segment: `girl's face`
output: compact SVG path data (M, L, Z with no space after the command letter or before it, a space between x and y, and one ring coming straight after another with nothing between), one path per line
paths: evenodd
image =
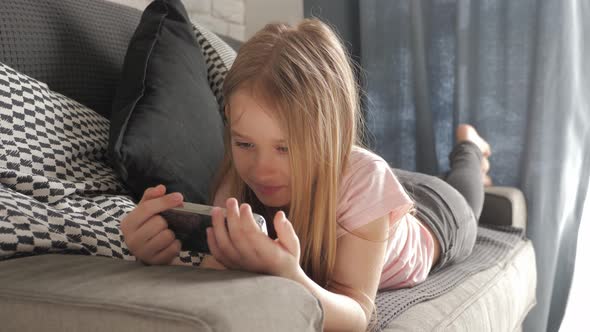
M237 171L242 180L251 188L261 202L268 207L288 207L290 200L290 171L288 149L285 135L278 122L270 115L274 110L263 100L254 98L248 89L242 88L233 93L229 101L231 143L232 149L232 157Z

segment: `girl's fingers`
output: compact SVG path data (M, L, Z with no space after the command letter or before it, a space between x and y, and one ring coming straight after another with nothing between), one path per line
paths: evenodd
M277 233L277 237L279 241L288 252L297 258L299 258L300 254L300 245L299 240L297 236L291 223L287 219L283 211L280 211L276 213L273 221L275 229Z
M157 254L172 244L176 240L175 235L171 230L165 229L157 234L152 238L146 242L140 250L138 254L143 257L153 258Z
M222 214L220 208L214 208L212 212L212 220L213 228L212 232L215 239L215 243L218 247L220 256L223 256L226 261L229 260L232 264L232 266L240 262L240 256L233 244L231 240ZM228 223L232 222L235 218L235 211L231 211L228 208L226 211Z
M260 232L259 234L253 234L252 239L252 247L258 259L265 262L271 262L275 261L276 256L277 252L277 245L274 240L264 234L264 233Z
M160 184L155 187L150 187L145 190L143 195L139 203L161 196L166 192L166 187L162 184Z
M249 204L243 204L239 207L236 198L231 198L226 201L227 223L227 231L229 239L235 252L235 256L230 255L229 257L233 264L251 271L257 271L260 267L260 263L254 247L258 244L252 240L252 236L261 231L257 229ZM223 251L222 241L217 237L217 243Z
M130 249L138 248L142 246L158 234L168 228L167 222L162 217L158 215L151 218L146 221L140 228L136 230L132 233L124 233L126 243Z
M231 240L235 240L240 232L241 225L240 220L240 213L238 209L238 204L236 198L229 198L226 202L227 227L229 236Z
M228 268L233 269L237 267L230 261L226 257L221 250L217 242L214 231L213 232L213 227L209 227L206 229L207 235L207 240L208 246L212 256L223 265Z
M240 211L241 221L240 225L242 230L247 233L261 232L260 228L257 224L254 218L251 208L252 207L248 204L245 203L240 206Z
M262 233L258 228L254 221L250 207L248 204L242 204L240 208L240 217L236 224L234 224L232 228L232 222L229 222L230 233L230 237L236 249L239 253L242 260L242 263L250 265L257 264L258 262L256 251L254 247L257 245L256 240L252 235L255 235L257 232Z
M213 226L207 230L207 242L212 255L225 266L233 269L237 268L255 272L269 272L280 273L287 261L294 261L291 255L298 261L300 254L299 240L292 226L282 211L276 214L273 221L279 238L274 241L261 232L253 217L249 204L243 204L239 207L236 198L231 198L226 201L227 228L219 208L214 208L212 212Z
M238 207L238 203L235 198L231 198L226 201L228 220L228 227L230 238L234 241L239 238L255 232L260 232L260 229L254 219L250 205L245 203Z
M151 264L159 264L161 265L165 264L169 264L173 259L179 255L181 247L181 243L179 240L175 240L167 247L159 252L152 258L152 262L148 262Z
M228 221L227 226L230 238L234 242L238 240L243 240L244 237L252 233L256 232L260 230L255 221L249 204L242 204L238 209L236 200L228 204Z
M183 197L181 193L172 193L163 196L145 201L139 204L136 208L131 211L125 219L126 226L126 231L134 232L147 220L153 216L169 209L182 205Z

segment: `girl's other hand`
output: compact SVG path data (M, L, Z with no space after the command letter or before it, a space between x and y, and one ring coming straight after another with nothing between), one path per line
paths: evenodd
M219 262L211 255L206 255L203 259L199 267L204 268L220 270L225 270L227 269L224 265Z
M165 219L158 214L164 211L182 205L183 197L180 193L172 193L165 195L166 189L164 185L160 185L146 189L138 205L121 221L120 228L124 236L124 239L131 253L139 260L145 263L154 265L159 264L169 264L179 255L181 247L180 241L175 239L175 235L172 231L168 229L168 225Z
M279 238L273 240L261 231L254 219L251 208L248 204L243 204L239 207L236 198L231 198L226 201L227 221L226 227L221 209L217 208L212 211L213 226L207 230L207 239L210 250L215 259L228 268L268 274L293 279L300 275L301 269L299 264L300 254L300 247L299 240L291 224L287 219L282 211L276 214L273 221Z

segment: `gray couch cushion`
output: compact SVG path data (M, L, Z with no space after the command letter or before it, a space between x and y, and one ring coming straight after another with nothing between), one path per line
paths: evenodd
M525 197L521 190L511 187L492 186L486 188L485 203L479 220L480 224L504 225L517 227L526 231L526 224L527 218Z
M301 285L283 278L232 271L219 271L180 266L144 266L138 263L99 257L71 255L44 255L16 259L0 262L0 313L1 329L8 331L252 331L316 331L321 329L323 316L319 301Z
M76 100L108 118L111 112L111 104L119 78L127 45L139 21L141 13L139 10L102 0L70 0L48 1L26 0L1 0L0 5L0 21L2 25L0 32L0 61L21 72L48 84L51 89Z
M392 332L396 331L513 331L518 330L527 314L535 304L536 275L535 256L532 244L528 240L523 242L500 262L491 268L471 276L451 291L437 298L413 306L392 321L384 331Z
M140 20L141 14L140 10L105 0L69 0L49 1L27 0L0 0L0 21L2 25L0 32L0 61L25 74L47 83L52 90L63 94L87 106L105 117L110 118L112 102L121 73L128 44ZM239 48L239 42L223 35L221 38L235 48ZM210 41L217 37L206 31L202 31ZM213 47L218 46L212 42Z

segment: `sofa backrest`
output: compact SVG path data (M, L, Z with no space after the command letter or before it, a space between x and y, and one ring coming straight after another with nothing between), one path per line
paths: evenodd
M128 44L139 22L141 14L139 10L103 0L52 0L48 1L30 0L0 0L0 61L25 74L48 84L51 89L72 98L109 118L111 111L111 105L116 89Z

